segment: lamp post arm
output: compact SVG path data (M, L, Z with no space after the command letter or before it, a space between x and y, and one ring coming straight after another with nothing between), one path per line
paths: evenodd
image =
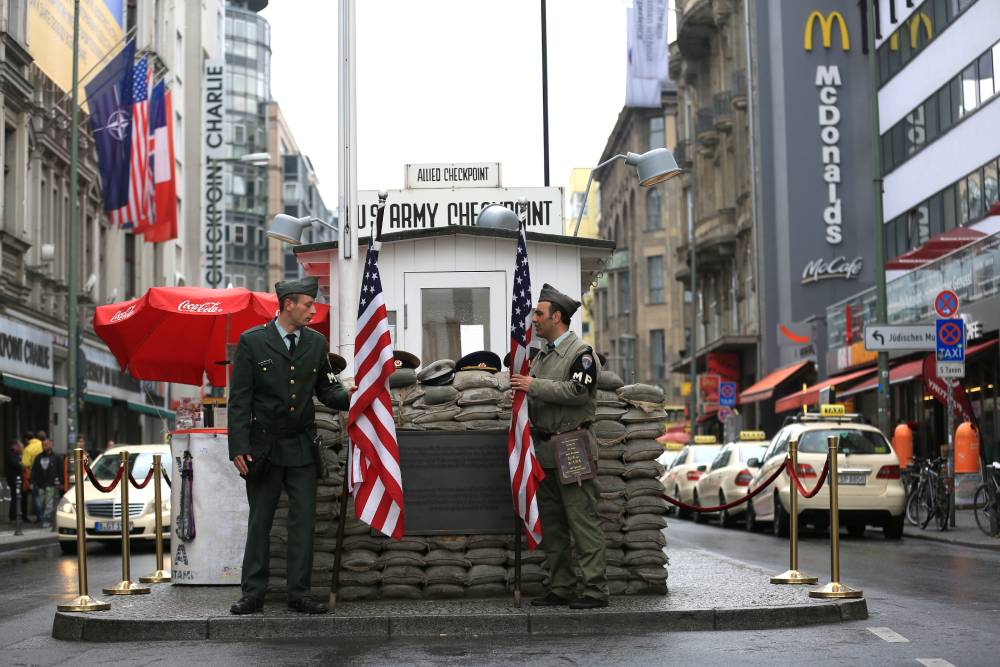
M586 207L589 195L589 191L591 187L595 171L618 159L626 159L627 156L622 154L618 154L594 167L589 174L588 180L583 199L576 221L573 234L574 237L578 236L578 233L584 211Z
M316 217L310 216L306 221L310 223L317 223L326 227L332 230L337 231L338 228L331 223Z

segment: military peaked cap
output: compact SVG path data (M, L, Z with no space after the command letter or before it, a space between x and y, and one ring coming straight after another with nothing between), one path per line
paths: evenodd
M318 293L319 282L316 277L310 276L299 280L291 280L281 281L275 284L275 290L279 303L284 297L296 294L303 294L315 298Z
M455 369L455 362L449 359L443 359L434 362L423 368L417 375L419 381L423 384L434 386L446 385L451 383L454 377Z
M406 351L396 350L393 354L395 361L395 367L398 369L402 368L416 370L420 365L420 359L415 355Z
M470 353L462 357L456 364L456 371L475 370L483 370L495 373L500 371L501 363L500 357L497 354L490 351L483 350Z
M549 283L543 285L538 301L548 301L558 306L565 311L569 317L572 317L580 306L580 302L576 301L554 288Z
M328 358L334 374L339 374L346 368L347 364L346 359L337 353L330 352L328 354Z

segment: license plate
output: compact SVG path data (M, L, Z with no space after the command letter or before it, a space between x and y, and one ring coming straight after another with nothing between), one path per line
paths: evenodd
M122 524L120 520L114 520L116 521L96 522L94 527L95 532L103 532L120 533L122 530ZM130 530L133 525L131 521L129 525Z
M839 484L848 485L866 485L868 475L862 473L858 474L849 474L838 474L838 480Z

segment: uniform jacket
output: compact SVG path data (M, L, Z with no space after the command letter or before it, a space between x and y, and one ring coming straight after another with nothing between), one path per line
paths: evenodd
M228 409L229 453L231 459L239 455L266 456L276 465L294 466L312 463L312 438L315 434L313 396L332 409L349 409L349 394L332 375L327 356L328 347L326 339L319 333L307 327L301 329L294 356L287 349L283 334L273 321L248 330L241 335L234 358Z
M583 343L574 333L570 333L554 350L543 349L532 362L529 374L533 379L528 395L529 417L537 434L556 434L574 430L586 423L593 421L596 409L596 379L599 368L599 362L589 346ZM536 458L544 468L556 468L556 463L552 445L543 437L535 437ZM591 454L596 459L596 445Z

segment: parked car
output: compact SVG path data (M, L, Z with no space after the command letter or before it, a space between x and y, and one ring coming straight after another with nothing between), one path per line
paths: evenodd
M684 446L677 443L666 443L664 451L657 459L657 462L665 468L663 469L668 469L676 459Z
M161 490L161 508L164 540L168 540L170 533L170 491L166 484L171 467L169 446L164 444L120 445L101 453L91 464L91 469L100 483L106 486L114 479L120 464L120 452L129 451L129 469L133 477L141 484L153 462L153 454L161 454L165 477ZM87 479L84 487L85 523L88 541L113 542L121 540L122 520L120 487L109 493L102 493ZM150 541L155 539L154 480L142 489L130 488L128 509L130 541ZM74 485L59 500L56 511L56 526L59 543L64 554L76 553L77 546L76 515L76 493Z
M752 469L746 465L749 460L762 458L767 447L766 437L763 431L741 431L738 440L727 444L722 447L706 472L701 476L696 485L693 504L707 506L722 505L746 495L753 476ZM746 512L746 503L715 513L700 513L695 516L696 522L703 522L714 516L718 516L723 527L732 527L737 517Z
M868 525L880 526L887 539L899 539L903 532L905 493L900 477L899 461L889 442L877 428L865 423L856 415L846 415L830 406L823 406L821 413L797 414L776 434L762 458L748 463L755 473L750 486L751 491L767 480L785 459L791 438L798 438L798 475L804 486L811 489L817 482L827 456L829 435L839 439L838 469L840 523L845 525L850 536L857 537L863 535ZM787 536L789 531L789 502L790 480L786 471L775 480L772 489L762 492L751 501L746 522L748 530L756 530L762 522L770 522L776 536ZM822 530L829 525L829 485L825 484L815 497L808 499L800 496L798 503L800 520Z
M670 468L661 475L660 480L663 484L667 494L687 504L693 503L695 485L722 447L716 443L714 436L695 436L694 443L683 448L677 456ZM677 512L678 517L687 517L690 513L678 507Z

